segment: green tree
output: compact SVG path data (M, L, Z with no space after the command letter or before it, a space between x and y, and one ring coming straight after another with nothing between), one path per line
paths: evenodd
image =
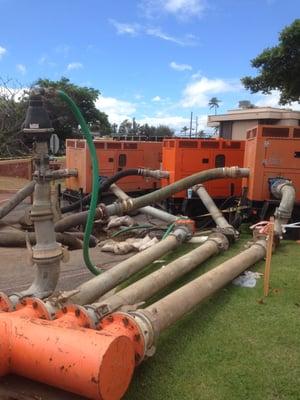
M96 108L95 102L100 94L99 90L93 88L80 86L71 83L68 78L63 77L58 81L54 81L47 79L38 79L34 84L48 89L49 87L63 90L73 99L80 109L85 119L92 129L98 131L103 135L111 133L111 127L107 115ZM66 104L56 97L46 100L46 105L55 130L61 139L62 140L78 135L78 124L69 108Z
M159 125L156 129L155 136L162 137L170 137L174 135L174 131L172 129L165 125Z
M120 135L128 135L132 133L132 122L130 120L126 119L124 121L123 120L119 126L118 133Z
M259 73L256 77L252 77L246 76L241 80L245 87L253 93L261 92L268 95L273 90L279 90L281 94L280 97L280 104L284 105L293 101L299 101L300 97L300 19L296 19L293 23L282 30L279 36L279 41L276 47L267 48L255 58L251 62L252 67L257 68Z
M185 137L186 135L189 130L190 129L186 126L184 126L181 130L181 131L184 135Z
M210 109L214 109L215 113L216 116L217 113L217 108L219 108L219 103L222 101L220 100L216 97L212 97L209 101L208 105Z

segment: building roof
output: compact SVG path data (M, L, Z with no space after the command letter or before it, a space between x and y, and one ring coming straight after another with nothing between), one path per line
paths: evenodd
M213 115L208 115L208 126L215 126L219 123L225 121L240 121L247 120L270 119L280 120L285 119L293 119L300 120L300 111L294 111L290 109L277 108L271 107L255 107L253 108L230 110L225 114Z

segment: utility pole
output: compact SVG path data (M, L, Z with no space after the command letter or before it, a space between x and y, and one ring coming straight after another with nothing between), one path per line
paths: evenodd
M193 112L191 112L190 123L190 132L189 136L191 139L192 135L192 131L193 117Z
M197 138L198 130L198 116L196 116L196 120L195 133L195 134Z

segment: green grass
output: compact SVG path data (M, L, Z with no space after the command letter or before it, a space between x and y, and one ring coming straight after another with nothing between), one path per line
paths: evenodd
M300 245L294 242L283 242L273 256L271 276L271 295L261 304L263 280L259 280L255 289L239 288L230 284L162 334L159 339L156 354L145 362L137 369L125 399L130 400L161 400L166 399L173 400L296 400L300 400ZM249 237L242 235L241 241L221 256L213 258L163 293L167 293L243 250L243 246ZM261 262L252 269L263 272L265 262ZM171 258L178 257L183 250L179 250L172 254Z

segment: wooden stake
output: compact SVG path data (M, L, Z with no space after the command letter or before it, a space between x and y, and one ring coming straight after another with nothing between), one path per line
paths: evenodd
M265 268L264 279L264 296L267 297L269 293L270 272L271 268L272 251L273 247L274 233L274 218L272 217L270 218L270 222L268 225L267 241L266 258Z

